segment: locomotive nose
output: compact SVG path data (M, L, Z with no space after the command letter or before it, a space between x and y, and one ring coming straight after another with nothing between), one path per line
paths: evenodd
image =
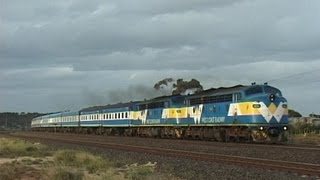
M270 128L268 131L269 135L275 137L279 135L280 133L280 131L276 128Z

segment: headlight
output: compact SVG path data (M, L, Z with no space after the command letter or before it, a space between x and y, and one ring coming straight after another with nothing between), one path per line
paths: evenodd
M271 102L275 101L275 95L274 94L270 94L269 98L270 102Z
M261 126L259 129L262 131L264 128Z
M262 106L259 104L253 104L253 108L260 108Z
M284 132L285 131L289 128L285 126L283 128Z

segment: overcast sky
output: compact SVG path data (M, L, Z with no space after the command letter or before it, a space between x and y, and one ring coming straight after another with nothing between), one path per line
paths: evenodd
M153 85L160 80L168 77L189 79L196 78L207 88L243 84L247 85L254 81L260 83L272 80L269 84L279 88L287 99L290 107L305 115L312 113L320 114L319 102L320 76L320 0L301 1L297 0L187 0L180 1L164 0L100 0L56 0L52 1L34 0L23 1L15 0L0 0L0 112L50 112L70 109L77 110L84 107L112 103L119 101L136 100L154 96Z

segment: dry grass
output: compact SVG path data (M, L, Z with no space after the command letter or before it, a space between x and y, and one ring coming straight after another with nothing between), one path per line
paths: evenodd
M62 167L55 167L53 170L53 171L52 175L48 177L48 179L57 180L82 180L84 176L84 172L79 169L74 168Z
M147 179L155 179L159 175L155 175L154 171L156 164L149 163L142 165L135 164L123 166L121 168L117 167L117 163L109 161L108 159L84 151L68 150L59 150L53 153L48 147L37 143L32 143L17 139L5 138L0 138L0 162L3 160L0 164L0 180L23 179L32 179L75 180L123 180L130 179L134 180ZM52 155L50 156L44 156L46 155ZM10 160L9 158L15 158Z
M1 164L0 167L0 178L1 180L5 180L22 179L27 177L29 180L36 179L40 179L41 175L41 172L38 170L30 166L27 166L17 161L13 161L13 162Z
M320 146L320 134L299 134L295 135L292 135L291 141L293 142L291 143L299 144L303 144L316 145Z
M126 177L130 179L135 180L146 179L146 178L154 173L155 165L157 164L148 163L144 165L131 164L133 165L127 166L127 170L125 172Z
M23 156L44 157L42 156L48 155L47 146L37 143L32 143L18 139L12 139L4 138L0 138L0 156L3 157L11 157L11 158Z
M90 173L95 173L98 171L102 171L107 169L111 167L112 163L105 159L99 156L95 156L87 152L80 151L66 150L60 150L53 154L54 160L54 161L57 165L70 166L71 166L84 169Z

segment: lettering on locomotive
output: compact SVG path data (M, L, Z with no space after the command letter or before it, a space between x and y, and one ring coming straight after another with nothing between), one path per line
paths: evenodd
M224 123L225 121L225 117L203 117L205 118L201 118L201 122L204 123Z

